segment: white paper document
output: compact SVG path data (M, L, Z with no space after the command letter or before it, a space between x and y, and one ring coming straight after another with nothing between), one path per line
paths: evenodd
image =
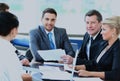
M51 62L44 62L44 65L55 66L64 66L64 64Z
M38 50L38 52L42 58L46 61L53 60L60 60L60 57L63 55L65 55L65 51L61 49L56 49L52 50Z
M69 64L64 64L64 70L70 72L71 74L73 70L75 74L76 73L78 72L75 70L74 71L72 67L71 69L68 65Z
M71 80L71 74L72 73L69 73L65 71L61 71L59 67L49 66L39 66L39 70L42 75L41 78L43 79L56 80ZM73 79L72 80L77 81L103 81L99 78L87 77L73 77Z
M76 81L104 81L99 78L91 78L89 77L85 78L81 77L83 78L78 77L74 77L73 80Z
M46 79L55 80L70 80L71 74L67 72L63 71L60 70L59 67L47 66L39 66L39 69L42 74L42 79Z

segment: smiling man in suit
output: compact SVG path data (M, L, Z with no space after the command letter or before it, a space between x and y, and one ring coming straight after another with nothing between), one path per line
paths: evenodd
M45 60L39 55L37 51L40 50L45 50L60 49L64 49L66 54L65 56L61 56L63 62L66 63L71 63L73 59L74 55L75 57L73 49L70 43L65 29L63 28L59 28L55 26L55 24L57 16L57 12L52 8L47 8L43 11L42 16L41 20L42 24L43 25L39 25L36 29L31 30L29 34L30 36L30 49L32 53L35 60L35 61L42 62ZM51 37L47 35L50 33L52 34L51 38L48 37ZM52 41L52 45L51 43Z
M99 50L97 49L101 48L100 45L104 43L107 44L107 42L102 39L102 35L100 34L101 30L102 23L101 25L102 20L102 16L100 12L96 10L92 10L88 11L85 15L85 17L86 29L87 31L84 36L83 43L79 52L77 60L77 65L81 65L84 64L85 66L81 67L83 66L80 67L76 66L76 69L85 69L85 67L86 65L86 69L87 67L87 66L91 65L92 61L93 60L94 60L96 55Z

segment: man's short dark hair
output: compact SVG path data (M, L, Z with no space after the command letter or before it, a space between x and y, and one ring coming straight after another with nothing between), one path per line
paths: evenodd
M92 10L88 11L85 15L85 18L87 16L91 16L96 15L97 17L98 22L101 22L102 20L102 16L100 12L96 10Z
M47 8L43 11L42 15L42 19L44 17L45 13L49 13L54 14L57 16L57 13L55 9L51 8Z
M0 3L0 12L3 11L7 11L5 10L10 8L9 7L6 3Z

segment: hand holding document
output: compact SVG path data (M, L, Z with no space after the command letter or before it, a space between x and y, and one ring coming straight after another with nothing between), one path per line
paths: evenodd
M61 58L60 63L71 64L73 61L73 57L69 55L62 55Z
M38 52L42 58L46 61L50 61L49 60L53 61L60 60L62 55L65 55L65 51L61 49L55 49L53 50L38 50Z

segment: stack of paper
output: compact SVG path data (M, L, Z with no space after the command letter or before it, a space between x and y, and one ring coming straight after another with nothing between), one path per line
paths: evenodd
M42 74L42 79L46 79L55 80L70 80L71 74L67 73L69 72L62 71L58 68L60 67L47 66L39 66L39 69Z
M72 67L71 69L68 65L69 64L64 64L64 70L70 72L71 74L73 70L75 74L76 73L78 72L75 70L74 71Z
M44 65L55 66L64 66L64 64L51 62L44 62Z
M91 77L86 78L74 77L73 80L76 81L104 81L99 78L89 78Z

